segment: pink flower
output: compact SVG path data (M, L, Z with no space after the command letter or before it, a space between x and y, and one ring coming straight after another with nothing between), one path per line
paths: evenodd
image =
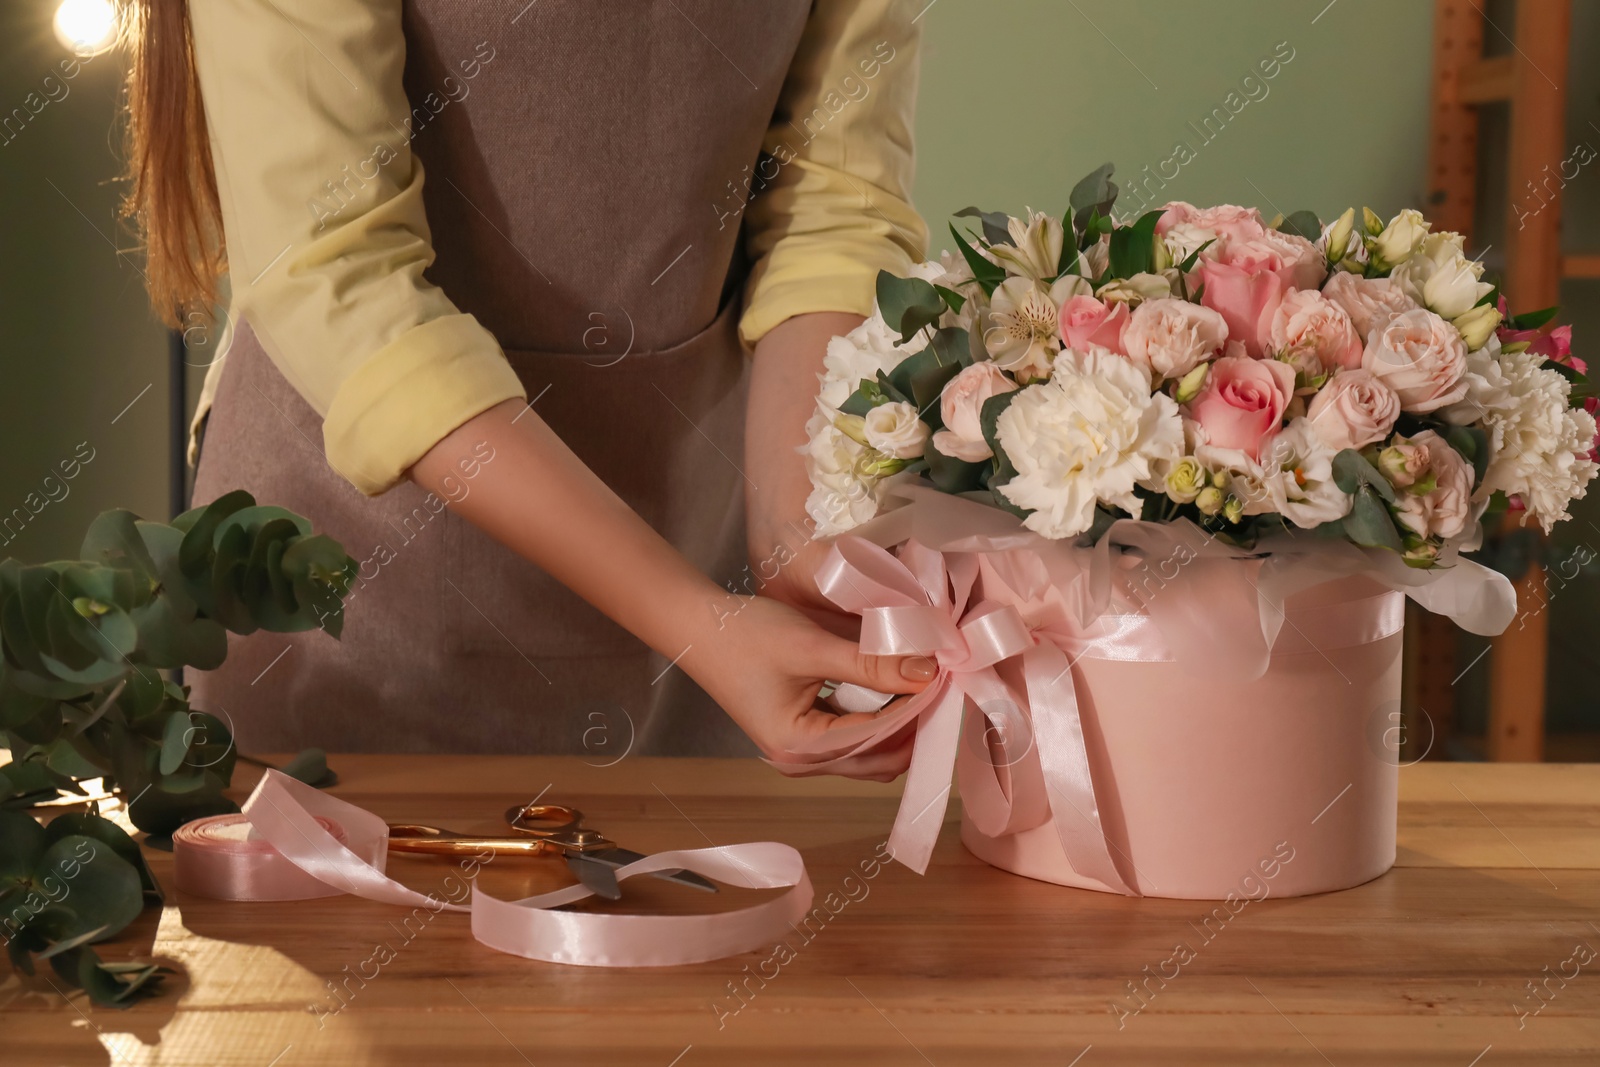
M1169 298L1145 300L1133 313L1123 336L1129 359L1143 368L1155 383L1181 377L1217 353L1227 340L1227 326L1219 313L1187 301Z
M1185 202L1172 202L1164 206L1164 212L1156 226L1157 233L1163 235L1175 225L1184 223L1216 233L1219 244L1258 238L1268 230L1258 209L1229 205L1199 208Z
M1238 356L1224 356L1213 362L1201 392L1187 407L1187 414L1198 424L1207 444L1220 448L1240 450L1252 459L1259 459L1263 445L1270 441L1282 424L1285 409L1294 393L1294 370L1284 363Z
M1333 449L1358 448L1385 439L1401 413L1400 400L1393 390L1368 371L1357 368L1338 371L1309 404L1307 416L1313 431Z
M1109 305L1091 296L1079 295L1068 300L1059 311L1059 331L1065 347L1083 352L1091 345L1097 345L1126 355L1122 336L1130 317L1127 303L1117 302Z
M1404 459L1413 479L1397 493L1396 516L1400 524L1419 537L1454 538L1466 530L1472 511L1473 468L1459 453L1434 431L1424 430L1410 438L1397 437L1394 444L1380 456L1380 462L1391 453L1405 452ZM1415 487L1429 474L1434 475L1434 485L1425 493L1415 493Z
M1285 281L1272 271L1259 271L1204 257L1198 263L1198 273L1204 287L1200 303L1219 313L1226 323L1229 338L1242 343L1250 356L1259 358L1263 351L1263 342L1270 328L1271 318L1286 291Z
M1362 342L1345 310L1314 289L1288 291L1271 317L1268 330L1268 345L1273 353L1311 351L1326 371L1360 366L1363 349Z
M1462 400L1468 391L1466 349L1460 335L1452 325L1427 309L1415 309L1394 316L1372 331L1363 354L1362 367L1379 378L1399 395L1404 411L1426 413Z
M940 411L945 428L933 434L932 445L942 454L969 462L975 462L990 458L993 454L983 435L981 427L981 413L984 402L993 396L1015 390L1019 387L1001 369L991 362L983 361L967 366L946 384L941 394Z
M1539 329L1517 330L1503 326L1496 331L1502 344L1527 342L1529 352L1572 367L1580 374L1588 374L1586 361L1571 354L1571 325L1562 325L1545 332ZM1505 299L1502 295L1498 301L1498 308L1502 315L1509 318Z
M1322 290L1323 295L1337 304L1344 310L1364 342L1368 339L1372 330L1396 314L1420 307L1390 278L1365 278L1350 272L1341 270L1334 273Z

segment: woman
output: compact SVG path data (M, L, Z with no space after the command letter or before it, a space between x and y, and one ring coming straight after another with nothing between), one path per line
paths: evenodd
M242 745L273 751L308 743L335 749L704 754L784 753L842 721L813 703L825 677L908 694L932 677L928 660L868 657L777 599L737 597L705 575L749 587L740 499L749 501L749 551L771 593L819 609L802 522L805 475L796 456L827 338L862 321L877 270L919 258L926 232L907 200L917 27L892 0L646 1L614 4L429 0L139 0L139 44L130 90L134 210L146 234L153 296L161 312L212 302L225 246L232 294L225 362L208 379L196 501L238 488L306 515L361 563L340 642L317 633L238 640L221 670L195 678L195 701L233 722ZM905 768L908 748L858 759L848 773L887 780Z

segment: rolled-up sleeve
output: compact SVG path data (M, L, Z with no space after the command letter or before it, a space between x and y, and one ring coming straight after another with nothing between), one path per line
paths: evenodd
M763 147L765 152L746 209L746 241L753 263L740 330L744 341L751 345L785 318L824 310L870 314L874 299L874 281L880 268L900 272L924 257L928 231L909 198L915 164L912 141L920 35L915 5L898 0L817 0L789 73Z
M422 276L434 257L422 196L424 172L409 150L409 104L402 83L405 50L400 0L196 0L189 4L197 63L221 200L235 314L249 322L270 358L324 420L324 448L329 465L365 494L384 492L445 435L494 404L525 394L494 336Z

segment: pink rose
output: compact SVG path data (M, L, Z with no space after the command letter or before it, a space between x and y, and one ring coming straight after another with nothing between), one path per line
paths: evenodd
M1383 439L1388 435L1401 412L1400 400L1396 393L1370 372L1358 368L1339 370L1310 403L1307 414L1314 433L1333 449L1359 448Z
M1275 311L1286 289L1284 281L1275 272L1246 269L1217 259L1201 257L1197 272L1204 287L1200 304L1219 313L1226 323L1229 338L1242 343L1250 357L1260 357L1263 350L1263 340Z
M1155 383L1182 376L1217 353L1227 340L1227 325L1222 316L1214 310L1179 299L1158 298L1142 302L1133 312L1122 337L1129 359L1143 368Z
M1311 351L1325 370L1360 367L1363 351L1362 343L1346 311L1314 289L1288 291L1271 316L1268 331L1268 347L1275 353Z
M1368 339L1373 328L1396 314L1420 307L1401 288L1388 278L1365 278L1343 270L1335 272L1322 289L1323 295L1341 307L1346 313L1364 343Z
M1185 202L1172 202L1166 205L1156 227L1157 233L1164 235L1175 225L1183 223L1211 231L1217 235L1220 245L1234 241L1256 239L1268 230L1258 209L1227 205L1199 208Z
M1119 302L1108 304L1088 295L1079 295L1070 299L1061 307L1059 317L1059 331L1065 347L1084 352L1091 344L1104 347L1120 354L1125 354L1122 336L1129 319L1127 303Z
M1393 451L1405 450L1406 467L1416 474L1411 485L1396 492L1397 518L1400 524L1419 537L1453 538L1465 532L1472 510L1473 468L1456 450L1432 430L1424 430L1410 438L1397 438ZM1431 473L1433 480L1432 488L1421 494L1414 492L1416 484L1424 482Z
M1207 444L1220 448L1239 450L1254 459L1259 459L1263 445L1270 441L1282 425L1285 409L1294 393L1294 370L1282 362L1225 355L1213 362L1201 392L1187 407L1187 414L1198 424Z
M941 394L940 411L945 428L933 434L932 445L942 454L969 462L975 462L990 458L993 454L983 436L980 419L983 405L990 397L1018 389L1017 384L992 362L976 362L961 371L946 384Z
M1258 236L1245 240L1229 240L1219 255L1223 261L1251 271L1268 270L1282 277L1289 289L1317 289L1326 277L1325 260L1313 243L1300 236L1267 229Z
M1363 354L1362 367L1375 375L1397 393L1405 411L1420 413L1430 412L1463 399L1467 392L1465 347L1458 330L1430 310L1416 309L1395 315L1372 331Z

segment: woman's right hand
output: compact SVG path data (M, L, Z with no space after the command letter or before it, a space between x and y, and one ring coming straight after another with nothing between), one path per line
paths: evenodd
M721 614L717 625L698 637L679 663L717 701L769 758L793 761L808 759L802 748L842 727L855 726L894 710L897 702L876 713L837 714L819 703L817 698L824 681L853 683L882 692L907 695L923 690L936 674L934 662L920 656L875 656L861 653L856 643L828 632L793 607L765 597L749 597L737 612ZM888 782L899 776L909 765L913 732L909 726L891 747L849 758L828 772L849 777Z

